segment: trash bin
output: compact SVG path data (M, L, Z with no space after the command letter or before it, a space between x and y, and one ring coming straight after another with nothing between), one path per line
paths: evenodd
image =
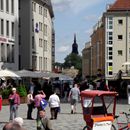
M130 85L128 85L127 88L127 94L128 100L128 104L130 104Z

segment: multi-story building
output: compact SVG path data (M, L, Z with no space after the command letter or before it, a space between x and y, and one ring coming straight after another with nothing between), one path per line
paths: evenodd
M92 76L92 58L91 60L92 56L92 49L91 42L87 42L85 45L85 47L82 51L82 75L84 79L86 76Z
M126 70L127 68L126 66L122 67L122 64L128 61L130 62L130 1L128 0L116 0L114 4L108 6L108 7L105 13L104 12L101 21L98 22L94 28L93 32L91 36L91 40L92 56L92 66L88 69L92 69L92 75L96 75L98 69L101 69L102 73L104 73L105 78L109 80L114 79L116 74L120 71L118 70Z
M18 0L0 0L0 69L3 69L8 68L13 70L17 70L18 68L18 57L19 53L18 48L18 23L19 21L18 16L19 18L18 11Z
M104 34L105 28L104 22L104 18L103 16L93 28L93 32L91 36L92 56L91 62L92 64L91 68L92 70L92 75L95 76L97 75L99 69L100 70L101 70L103 76L105 72L105 32Z
M52 39L52 34L54 34L53 27L53 18L54 16L52 7L51 2L50 0L20 0L19 6L20 4L19 11L20 18L19 27L19 40L19 53L20 51L19 60L19 69L29 69L38 70L51 71L52 69L52 42L54 39L55 38Z
M122 67L122 64L125 62L130 61L130 1L128 0L115 0L117 1L113 4L108 6L107 12L103 15L105 15L105 52L105 75L107 79L114 77L114 75L118 73L119 70L126 69Z

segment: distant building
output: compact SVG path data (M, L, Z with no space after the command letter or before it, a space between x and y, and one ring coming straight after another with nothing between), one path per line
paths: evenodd
M91 42L87 42L85 45L85 47L82 51L82 75L84 79L86 76L92 76L92 58L91 60L92 56L92 49Z
M114 79L119 70L126 70L127 68L126 66L122 67L122 64L128 61L130 62L130 0L117 0L112 4L107 6L107 10L106 11L93 29L93 33L91 35L91 46L86 49L85 50L90 50L91 47L91 54L93 55L90 55L90 53L86 53L87 56L83 58L87 61L92 60L91 63L91 68L90 66L87 73L89 73L89 69L92 70L92 75L97 75L98 70L101 70L101 72L105 77L105 78L109 80ZM91 59L89 56L92 56ZM83 52L84 53L84 49Z
M78 45L76 39L76 33L74 36L74 43L72 45L72 53L77 54L78 54Z
M19 69L28 69L37 70L52 71L52 62L54 62L54 39L55 41L54 35L55 37L54 33L53 20L54 16L52 7L51 0L20 0L19 14L20 14L19 33L19 49L20 53L19 58ZM52 56L53 54L53 58L52 60Z
M4 69L6 68L14 70L17 70L18 68L18 60L19 50L18 46L19 46L18 40L19 36L18 29L19 18L18 9L18 0L0 0L0 69Z

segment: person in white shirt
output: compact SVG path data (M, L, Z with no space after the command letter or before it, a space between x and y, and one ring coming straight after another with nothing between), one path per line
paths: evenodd
M56 119L57 119L57 117L60 107L60 100L58 96L54 90L54 92L51 96L50 94L49 100L48 100L51 114L51 119L50 117L51 120Z

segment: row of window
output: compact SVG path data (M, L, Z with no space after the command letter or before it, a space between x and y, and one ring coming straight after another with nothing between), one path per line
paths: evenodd
M47 43L48 45L47 40L43 40L42 38L39 38L39 47L43 47L44 50L42 51L47 51ZM33 35L32 40L32 49L35 49L35 40Z
M42 22L36 23L34 26L34 19L32 19L32 31L34 32L35 29L35 32L43 31L43 33L46 37L47 35L47 30L48 28L46 24L42 25L44 24Z
M39 5L39 14L41 15L45 15L43 16L47 18L47 8L44 7ZM37 11L36 8L37 10L36 5L38 5L34 2L32 2L32 11L37 12Z
M0 0L0 11L6 11L8 13L14 14L14 0ZM4 8L5 6L5 10Z
M15 35L15 27L14 22L12 22L8 20L0 19L0 35L6 36L9 37L9 36L14 37ZM5 25L6 26L4 26L4 25ZM4 28L5 27L5 30Z
M39 70L43 70L47 71L47 58L46 57L42 58L44 57L39 57ZM32 56L32 67L33 69L37 69L37 56Z
M1 58L0 56L1 62L15 63L14 62L14 45L3 43L0 44L1 48Z

